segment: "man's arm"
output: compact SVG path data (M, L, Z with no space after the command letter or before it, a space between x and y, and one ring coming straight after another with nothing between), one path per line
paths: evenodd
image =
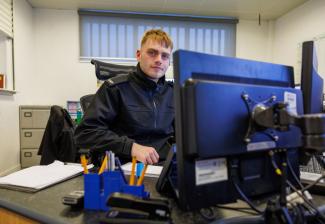
M141 145L138 144L134 142L132 146L131 153L132 157L136 157L138 161L139 161L145 164L154 164L159 162L159 156L157 152L153 147L149 147Z
M131 139L126 136L119 136L109 128L118 114L119 100L116 87L111 87L105 82L100 88L94 97L93 101L87 110L80 124L75 131L75 138L77 146L81 148L88 148L94 150L101 150L99 151L111 150L118 154L130 157L131 155L136 157L138 161L148 164L158 163L159 159L159 155L154 148L137 144Z
M134 141L126 136L120 136L111 130L111 125L116 118L118 111L119 105L119 101L117 92L117 88L109 86L109 84L105 82L100 88L95 95L93 101L90 105L81 122L78 126L75 131L75 138L77 146L81 148L88 148L92 150L111 150L118 154L129 156L131 155L131 151L132 145Z

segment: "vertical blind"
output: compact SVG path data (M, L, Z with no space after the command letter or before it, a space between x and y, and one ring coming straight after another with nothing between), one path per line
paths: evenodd
M148 16L146 18L138 17L117 16L97 14L90 14L79 11L80 21L80 54L81 58L116 58L120 59L131 58L135 58L135 52L139 47L141 39L145 31L154 28L161 28L171 36L174 44L174 50L180 49L184 49L218 55L231 56L235 56L235 46L236 26L237 20L221 20L224 22L216 22L216 19L205 19L205 21L196 21L193 19L184 21L176 18L168 19L169 17L161 19Z
M13 38L13 13L12 4L12 0L1 0L0 3L0 32L5 35L9 37Z

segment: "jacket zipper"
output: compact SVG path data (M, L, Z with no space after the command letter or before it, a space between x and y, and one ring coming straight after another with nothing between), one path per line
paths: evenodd
M154 128L158 127L157 126L157 108L154 98L153 99L154 113Z

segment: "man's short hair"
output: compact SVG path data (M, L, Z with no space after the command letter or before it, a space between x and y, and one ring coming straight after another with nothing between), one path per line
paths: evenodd
M153 40L161 43L161 45L167 48L169 48L173 49L173 43L171 39L167 33L160 29L152 29L145 32L143 37L142 38L141 43L141 47L145 44L148 39Z

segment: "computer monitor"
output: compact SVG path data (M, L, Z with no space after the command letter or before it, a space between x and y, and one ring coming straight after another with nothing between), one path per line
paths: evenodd
M307 114L315 113L319 113L323 112L323 80L317 72L318 64L316 51L314 41L308 41L303 43L302 52L302 58L301 81L301 88L303 96L304 108L304 113Z
M182 50L178 50L174 55L174 76L175 80L174 91L176 114L176 149L177 169L176 194L180 208L187 210L192 210L235 201L240 198L233 184L234 181L247 196L255 196L279 191L280 177L276 175L270 159L269 150L288 149L289 159L295 173L299 172L297 147L301 146L301 134L300 129L291 126L289 131L281 132L271 129L253 129L250 118L253 108L258 104L268 106L280 101L288 103L288 109L297 114L303 114L301 91L294 88L293 67L205 54ZM279 162L279 157L275 156L274 161ZM289 179L293 177L289 174Z

